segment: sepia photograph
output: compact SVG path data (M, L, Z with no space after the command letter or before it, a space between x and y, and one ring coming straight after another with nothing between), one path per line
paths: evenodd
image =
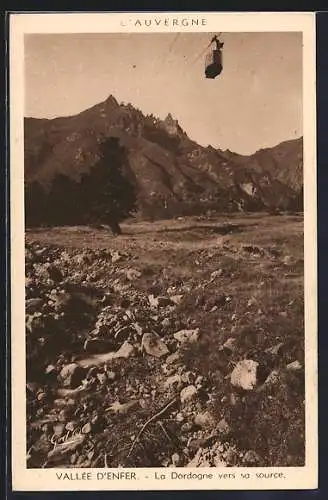
M25 413L24 469L57 469L57 481L86 479L86 471L111 469L118 479L134 480L136 468L167 469L170 479L186 479L197 468L219 469L232 480L238 468L269 470L297 468L307 466L306 449L307 374L305 247L307 239L304 222L307 213L304 156L304 31L262 30L221 30L207 29L197 15L190 17L167 32L147 31L145 21L139 33L126 27L120 32L25 33L23 39L23 165L21 182L24 252L24 312L24 333L19 334L25 357L25 399L20 402L20 412ZM315 322L309 332L315 339Z

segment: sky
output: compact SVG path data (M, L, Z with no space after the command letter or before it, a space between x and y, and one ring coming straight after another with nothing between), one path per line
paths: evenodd
M130 103L146 114L152 113L163 120L170 112L191 138L203 146L212 145L223 150L227 149L242 154L250 154L261 148L273 146L283 141L302 136L302 34L293 32L223 33L223 70L220 76L213 80L205 78L204 71L205 50L213 33L92 34L25 35L25 117L50 118L73 115L105 100L112 94L119 102Z

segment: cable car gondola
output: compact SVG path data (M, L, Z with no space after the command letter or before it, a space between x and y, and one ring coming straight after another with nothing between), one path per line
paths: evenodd
M215 44L215 48L210 50L206 55L205 60L205 74L206 78L210 79L214 79L219 76L223 68L222 63L222 48L224 43L220 41L216 34L212 39L209 45Z

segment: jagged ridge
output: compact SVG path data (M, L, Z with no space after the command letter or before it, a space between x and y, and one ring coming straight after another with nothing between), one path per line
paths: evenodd
M51 119L25 118L25 179L27 184L35 181L49 190L57 174L62 174L78 183L82 174L89 173L100 158L100 143L104 138L117 137L125 149L127 157L125 168L136 190L138 207L145 214L150 213L154 216L177 215L190 212L201 212L209 208L220 211L251 210L302 210L303 182L303 171L302 138L282 143L273 148L261 150L250 156L244 156L228 151L222 151L209 146L205 148L191 140L170 113L165 120L160 120L152 115L145 115L130 104L119 104L112 95L106 100L74 116Z

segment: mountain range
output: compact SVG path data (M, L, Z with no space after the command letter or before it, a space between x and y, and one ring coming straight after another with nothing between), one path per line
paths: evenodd
M49 193L59 176L68 180L78 192L83 179L92 179L93 173L101 160L107 166L105 175L110 179L113 174L111 165L114 159L122 163L124 181L133 187L136 209L142 216L155 218L201 213L211 210L219 212L248 211L303 211L303 138L289 140L270 148L262 149L251 155L246 156L209 146L205 147L190 139L179 123L169 114L163 121L152 115L146 115L130 104L120 104L113 96L109 96L105 101L73 116L50 119L24 118L25 188L39 186L30 192L30 197L39 197L38 192ZM104 159L102 145L107 140L112 140L113 149Z

